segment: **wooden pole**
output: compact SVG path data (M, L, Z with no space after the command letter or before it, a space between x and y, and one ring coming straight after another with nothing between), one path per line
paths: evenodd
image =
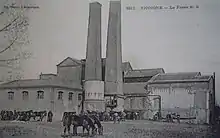
M213 104L212 107L213 105L212 111L213 109L212 115L212 119L213 125L215 122L215 117L216 119L215 114L215 105L216 107L215 103L216 105L215 101L216 103L215 98L215 72L213 72L213 98L210 100L213 100Z
M84 82L83 80L82 82L82 106L81 113L84 113L84 107L85 95Z

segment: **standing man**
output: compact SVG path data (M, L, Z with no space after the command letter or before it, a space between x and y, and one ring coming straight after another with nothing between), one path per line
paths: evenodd
M181 115L177 114L177 122L180 123L180 116Z
M53 114L50 110L48 113L47 123L48 122L52 122Z
M70 133L71 119L70 115L66 112L64 112L63 119L62 120L64 128L64 135L66 135L66 129L69 135Z
M116 122L118 119L118 113L116 111L113 115L114 124L115 122L116 124Z

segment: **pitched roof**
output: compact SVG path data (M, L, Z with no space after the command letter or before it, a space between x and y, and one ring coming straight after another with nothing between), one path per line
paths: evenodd
M153 80L177 80L192 79L196 77L196 76L200 76L200 72L182 72L178 73L166 73L160 74Z
M41 75L48 76L46 75L51 76L57 76L57 74L49 73L44 73L46 74L43 73L39 74Z
M65 59L56 66L77 66L81 65L81 61L77 59L69 57L68 57Z
M132 70L132 66L131 66L130 62L123 62L122 65L122 71ZM102 66L105 66L106 62L106 58L102 58L101 60L102 64ZM84 64L85 64L86 60L87 59L81 59L81 63Z
M156 75L160 73L164 73L165 72L163 68L156 68L152 69L146 69L132 70L126 73L125 76L126 77L151 77Z
M22 88L39 87L59 87L72 89L76 89L81 90L81 85L79 84L74 83L68 84L61 81L57 79L52 80L36 79L27 79L23 80L17 80L1 84L0 86L0 90L2 88Z
M122 71L129 71L133 70L131 65L130 62L123 62L122 65Z
M157 75L153 77L152 78L152 79L148 81L148 84L165 83L174 83L189 82L206 81L207 81L212 77L210 76L201 76L201 73L199 72L182 72L178 73L162 73Z

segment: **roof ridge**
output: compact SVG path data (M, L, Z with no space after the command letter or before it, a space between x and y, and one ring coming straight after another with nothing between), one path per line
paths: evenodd
M155 79L162 73L159 73L155 75L146 83L150 83L154 81L155 81Z
M42 75L58 75L54 73L41 73L43 74L39 74Z
M81 63L81 60L78 59L73 57L70 57L72 61L73 60L75 62Z
M18 80L15 80L3 83L1 85L9 84L14 82L25 81L40 80L45 80L43 79L22 79Z
M191 74L195 73L196 74L201 72L169 72L167 73L161 73L161 75L167 75L172 74L170 75L175 74L173 75L182 74Z
M76 58L70 57L68 57L63 60L58 64L55 66L59 66L68 59L72 60L72 61L77 63L78 64L82 64L82 61Z
M15 80L18 81L24 81L37 80L42 80L40 79L21 79L19 80Z
M142 68L144 69L133 69L133 71L146 70L160 70L164 68L152 68L146 69Z
M203 75L199 76L195 76L195 78L201 78L206 77L211 78L213 76L211 75Z
M207 81L210 79L201 79L194 78L190 79L178 80L161 80L149 81L146 83L155 83L168 82L187 82L200 81Z
M62 82L62 81L58 79L59 80L52 80L48 79L44 80L38 79L26 79L24 80L17 80L2 84L0 84L0 88L4 88L8 87L6 88L23 87L31 87L38 86L36 87L47 86L56 86L60 87L60 86L64 87L63 86L67 87L67 86L71 88L79 88L81 87L80 84L76 83L66 83L66 84ZM35 81L30 81L33 80Z
M14 81L5 82L1 84L0 85L6 85L13 82L16 82L18 80L12 80Z

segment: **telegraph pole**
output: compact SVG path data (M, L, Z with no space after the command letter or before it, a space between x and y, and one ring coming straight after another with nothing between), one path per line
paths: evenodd
M211 109L213 109L212 114L212 119L213 125L215 123L216 119L215 112L216 108L216 104L215 101L216 103L215 98L215 72L213 72L213 98L210 100L213 100L213 107L215 107Z
M81 106L82 106L81 110L81 114L84 113L84 107L85 95L84 82L84 81L83 79L81 83L82 87L82 99Z

